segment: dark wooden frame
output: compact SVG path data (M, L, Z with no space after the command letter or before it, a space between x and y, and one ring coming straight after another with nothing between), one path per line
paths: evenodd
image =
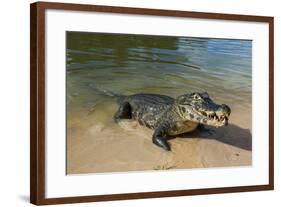
M253 191L270 190L274 190L274 139L273 135L274 131L274 100L273 96L274 92L273 85L274 47L273 43L274 35L274 17L225 14L179 11L135 8L102 6L75 4L42 2L37 2L30 5L30 96L30 117L31 121L30 126L30 202L37 205L52 204L104 201L130 199L135 199L161 197L182 196L204 194L212 194L238 192ZM244 21L257 22L264 22L269 24L269 116L269 183L265 185L241 186L235 187L213 188L206 189L186 190L147 192L123 194L113 194L89 196L70 197L58 198L46 198L45 195L45 11L48 9L71 10L78 11L89 11L113 13L164 16L184 17L195 18Z

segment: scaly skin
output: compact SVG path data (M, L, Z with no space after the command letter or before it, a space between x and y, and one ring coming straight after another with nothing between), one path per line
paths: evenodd
M171 150L169 143L167 141L167 137L181 134L193 131L197 128L199 124L209 125L217 127L226 126L231 112L230 108L225 104L219 105L215 103L210 99L209 95L206 93L194 93L181 95L175 99L169 96L154 94L138 94L122 97L120 101L119 99L120 105L119 109L114 116L115 121L117 122L121 119L135 119L142 125L154 130L154 133L152 139L153 143L166 150L169 151Z

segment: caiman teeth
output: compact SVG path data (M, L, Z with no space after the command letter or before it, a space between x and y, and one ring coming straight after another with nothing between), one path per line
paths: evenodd
M211 115L211 119L215 120L219 119L218 118L216 114L212 114L214 115Z
M226 120L227 122L227 117L225 116L218 116L216 113L212 114L207 114L204 112L202 112L202 115L207 116L208 119L216 121L222 121Z
M213 119L215 116L215 114L208 114L208 116L206 116L210 119Z
M219 119L219 121L227 121L228 120L227 116L220 116Z

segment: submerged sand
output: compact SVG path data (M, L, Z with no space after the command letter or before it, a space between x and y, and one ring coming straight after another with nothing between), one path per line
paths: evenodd
M110 102L106 102L96 105L93 109L82 111L73 111L68 114L67 127L67 174L95 173L133 171L154 170L168 170L177 169L200 168L242 166L251 165L252 155L251 112L236 108L232 109L232 113L229 125L218 129L207 126L206 130L201 130L169 140L171 145L172 151L168 152L154 145L151 140L152 130L146 128L141 126L134 121L123 121L119 124L114 123L112 118L114 113L117 109L117 105Z

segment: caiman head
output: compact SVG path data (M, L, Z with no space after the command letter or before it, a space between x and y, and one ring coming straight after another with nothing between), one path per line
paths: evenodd
M218 127L225 126L228 124L228 120L231 112L231 110L228 105L222 104L220 105L215 103L209 96L207 92L203 92L205 93L197 93L185 94L180 96L176 98L175 103L177 110L182 117L185 121L191 121L207 125Z

